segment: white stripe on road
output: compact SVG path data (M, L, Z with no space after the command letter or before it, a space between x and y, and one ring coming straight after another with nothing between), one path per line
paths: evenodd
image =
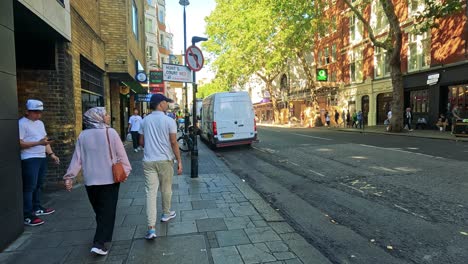
M300 166L300 165L293 162L288 162L291 164L296 166Z
M396 204L394 204L395 207L406 212L418 217L419 217L423 219L427 219L428 218L422 215L420 215L410 211L410 210Z
M372 145L360 144L361 146L378 149L385 150L390 150L392 151L405 153L417 155L423 156L431 158L440 159L445 159L442 157L440 157L426 154L414 152L408 151L403 150L394 148L388 148L373 146Z
M309 169L309 171L317 175L322 177L326 177L326 176L320 173Z
M332 141L332 139L320 137L318 137L307 135L296 133L290 133L290 134L306 137L313 138L317 139L324 140Z

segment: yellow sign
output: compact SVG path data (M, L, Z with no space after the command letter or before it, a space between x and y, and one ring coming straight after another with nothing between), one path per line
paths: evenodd
M123 95L129 94L130 90L130 87L126 86L120 86L120 94L124 94Z

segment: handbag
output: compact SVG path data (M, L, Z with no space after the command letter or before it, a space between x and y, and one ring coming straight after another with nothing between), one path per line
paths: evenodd
M126 137L126 141L131 142L133 141L131 133L128 133Z
M112 154L111 147L110 143L109 136L108 128L106 128L106 133L109 150L110 155L112 164L112 170L114 182L117 183L124 182L127 178L125 171L121 162L118 162L114 163L113 155Z

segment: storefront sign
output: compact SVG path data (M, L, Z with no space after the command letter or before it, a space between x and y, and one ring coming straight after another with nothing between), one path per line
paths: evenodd
M190 69L187 67L182 65L168 64L163 64L163 79L164 81L183 82L192 82L192 78Z
M136 94L135 97L135 101L140 102L150 102L150 97L151 99L152 94Z
M324 82L328 81L328 73L327 69L317 69L316 74L316 80L319 81L326 81Z
M130 91L130 87L126 86L120 86L120 94L125 95L129 93Z
M152 84L163 84L163 71L161 70L151 70L149 76L149 80L150 88Z
M433 85L437 84L439 79L440 75L439 73L434 73L436 74L432 74L428 75L427 80L427 85Z

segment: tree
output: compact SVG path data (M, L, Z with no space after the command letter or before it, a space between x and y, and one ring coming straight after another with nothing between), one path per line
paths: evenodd
M353 3L349 0L342 0L363 24L371 41L375 47L379 47L385 49L389 55L389 61L390 73L393 90L392 113L391 128L393 132L400 132L403 128L403 113L404 93L403 80L401 68L401 55L403 33L400 26L400 22L398 11L396 7L397 2L390 0L376 0L382 7L389 24L388 34L384 40L380 41L376 36L374 30L367 19L363 15L365 8L367 8L371 2L369 0L353 1ZM449 15L462 9L461 0L420 0L424 5L424 10L418 11L414 18L414 33L421 33L426 31L433 27L437 27L437 19Z
M214 93L218 92L222 92L229 91L230 89L229 85L227 83L223 82L225 80L221 78L215 78L211 82L198 87L198 98L204 98Z
M285 59L282 50L284 46L278 32L279 28L273 21L274 14L268 0L251 1L249 0L217 0L217 4L215 10L206 18L207 26L207 33L209 40L203 44L206 49L216 56L211 66L216 69L217 74L217 78L222 78L227 83L232 86L236 85L241 86L249 80L251 75L255 74L262 79L266 87L266 89L270 94L276 122L278 118L277 100L273 86L273 82L283 69Z

